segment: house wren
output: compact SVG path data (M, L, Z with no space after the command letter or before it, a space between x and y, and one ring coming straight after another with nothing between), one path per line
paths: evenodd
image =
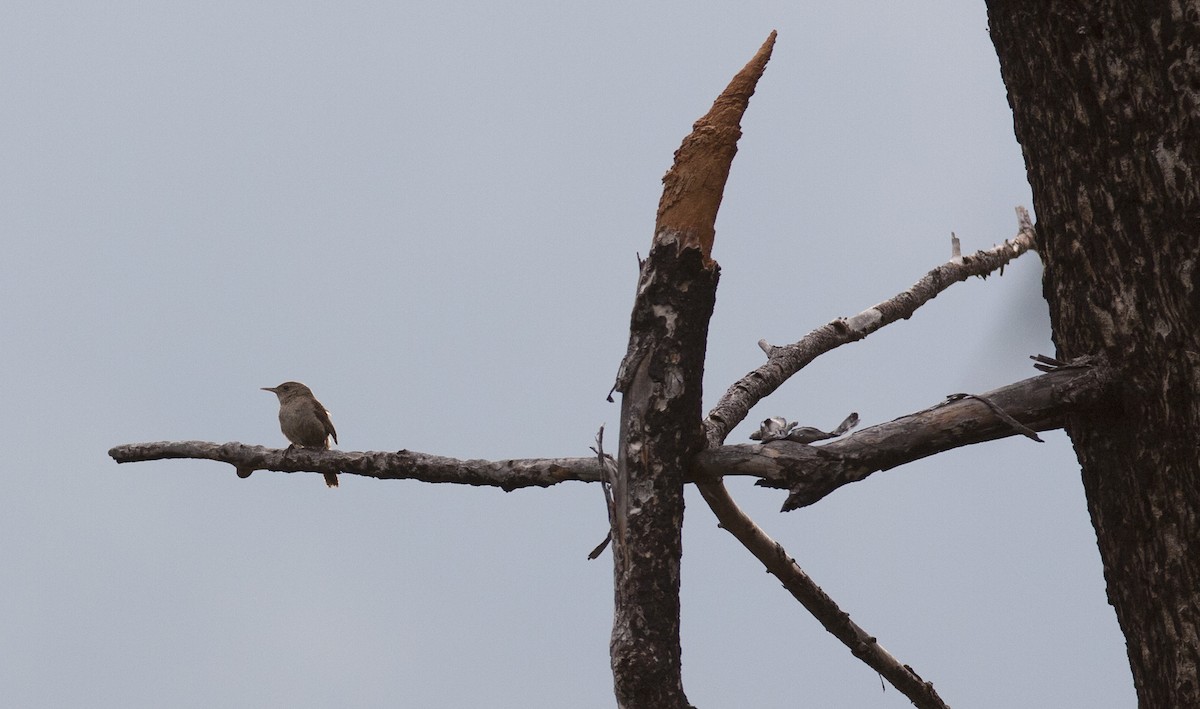
M327 411L307 386L299 382L289 381L275 387L261 388L276 394L280 403L279 419L282 432L291 443L291 447L320 448L325 449L329 448L328 438L332 437L335 444L337 441L337 434ZM338 487L337 473L324 473L325 481L328 487Z

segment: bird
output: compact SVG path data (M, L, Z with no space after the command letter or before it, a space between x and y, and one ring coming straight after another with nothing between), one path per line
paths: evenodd
M798 423L788 421L783 417L775 416L763 421L759 430L750 434L749 438L765 443L777 440L787 440L799 443L806 444L839 436L859 424L859 415L855 412L848 416L832 431L828 432L812 427L798 427Z
M330 436L337 444L337 434L327 410L315 397L309 387L299 382L287 381L275 387L264 387L260 389L277 394L280 405L279 419L282 432L291 443L290 448L298 447L328 449ZM338 474L326 472L323 476L328 487L338 487Z

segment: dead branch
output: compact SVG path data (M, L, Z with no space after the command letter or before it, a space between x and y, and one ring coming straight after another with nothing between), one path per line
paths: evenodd
M948 709L930 683L926 682L908 666L903 664L879 644L877 640L854 622L799 566L774 539L759 527L741 510L720 481L716 480L697 485L723 528L737 538L829 632L848 647L852 653L890 682L916 706L925 709Z
M757 477L763 487L792 489L784 510L812 504L837 488L912 461L958 447L1023 433L985 404L965 396L868 428L823 445L805 445L788 441L723 446L698 452L685 480L691 482L734 475ZM405 450L394 452L365 452L307 449L281 449L231 442L182 441L127 444L115 447L108 452L117 463L172 459L201 459L229 463L245 477L254 470L354 474L381 479L490 486L509 491L525 487L546 487L566 481L595 482L606 480L598 457L509 459L503 460L459 459ZM1065 364L1045 373L980 395L1021 425L1038 432L1060 428L1068 414L1112 405L1115 397L1111 370L1098 364Z
M847 342L858 340L891 322L908 316L951 284L973 275L985 275L1032 247L1033 230L1025 210L1018 208L1020 231L1015 241L963 259L955 240L951 261L933 270L910 289L847 320L837 319L789 347L775 348L759 343L768 356L768 363L733 384L704 422L709 450L696 457L697 464L707 456L736 447L720 447L729 431L743 420L752 407L817 356ZM850 648L854 654L875 669L918 707L945 707L931 683L924 682L910 666L901 664L846 615L815 583L783 549L738 508L719 478L697 476L697 486L722 525L782 581L791 594L831 632ZM837 445L846 446L847 438L822 447L782 440L757 447L758 451L786 451L798 449L819 459L839 461L834 469L845 470L844 454L828 450ZM797 483L793 481L788 503L797 495ZM1010 435L1014 428L1001 418ZM869 429L848 438L860 437Z
M783 441L760 444L730 445L704 451L696 457L693 472L697 479L734 474L759 477L758 485L791 490L782 511L810 505L844 485L864 479L869 475L958 447L1020 434L1028 435L1022 428L1043 431L1061 428L1066 417L1076 411L1114 405L1116 397L1111 371L1104 366L1062 368L985 393L981 395L990 405L973 397L957 397L883 424L868 427L824 445L816 446ZM995 406L1006 415L998 415L991 407Z
M1019 232L1013 239L991 249L966 256L952 256L951 260L933 269L906 291L848 318L838 318L814 330L796 343L775 347L759 342L768 355L767 362L744 376L730 387L710 413L704 423L709 447L714 448L722 444L729 432L744 419L752 407L777 389L789 378L819 356L839 346L859 340L889 324L910 317L922 305L935 297L951 285L973 276L985 277L1032 248L1034 233L1027 211L1018 206Z
M481 486L493 486L509 491L524 487L546 487L568 480L596 482L604 478L597 457L567 458L512 459L498 461L457 459L405 450L394 452L360 452L296 448L279 449L233 442L221 444L200 441L129 443L115 447L108 454L118 463L181 458L212 460L232 464L243 478L257 469L284 472L348 473L381 479L408 479L432 483L454 483Z

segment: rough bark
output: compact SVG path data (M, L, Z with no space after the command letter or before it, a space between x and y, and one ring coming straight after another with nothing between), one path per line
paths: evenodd
M990 25L1024 155L1038 219L1037 248L1045 264L1044 288L1060 358L1094 355L1107 362L1122 383L1119 411L1088 411L1069 417L1065 427L1075 446L1103 564L1109 598L1123 631L1141 708L1200 707L1200 456L1196 445L1200 421L1200 292L1196 282L1200 213L1200 8L1196 2L1076 2L1064 0L989 0Z
M1068 367L977 395L955 395L930 408L867 428L820 446L781 441L766 444L730 445L704 451L695 460L695 479L735 474L757 476L759 486L790 489L782 512L811 505L842 486L865 479L869 475L962 446L1016 435L1061 428L1068 413L1087 408L1112 407L1114 398L1109 373L1103 367Z
M740 133L739 122L772 51L774 32L752 60L735 78L676 151L675 164L665 177L652 247L642 266L631 320L630 343L614 388L622 394L617 474L612 485L615 606L610 650L617 703L622 709L682 709L689 706L681 682L679 585L684 482L689 463L704 444L701 422L702 381L708 325L713 309L719 269L711 257L715 219Z
M618 707L688 707L680 677L679 595L684 476L688 462L702 443L699 425L703 363L708 323L714 304L718 270L697 248L682 247L677 231L660 231L644 265L632 330L643 337L636 362L628 362L629 381L621 384L621 427L613 492L614 510L613 539L615 610L610 650Z

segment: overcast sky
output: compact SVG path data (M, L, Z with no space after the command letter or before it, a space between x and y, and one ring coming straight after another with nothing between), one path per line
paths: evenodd
M191 439L282 446L275 396L258 388L300 379L331 409L344 451L409 449L467 459L586 455L599 425L617 426L619 406L604 402L626 344L638 257L648 251L662 178L683 135L774 28L779 44L750 105L719 219L714 255L723 268L707 358L705 406L762 359L758 338L781 344L893 295L948 258L951 230L971 252L1015 235L1014 205L1032 205L982 2L924 0L910 3L9 2L0 29L0 420L7 466L0 518L0 695L18 707L610 707L611 557L585 558L607 529L601 489L581 483L514 492L343 476L339 490L326 489L319 475L258 472L244 481L223 463L166 461L116 466L105 453L117 443ZM863 627L957 707L1131 707L1136 701L1069 441L1053 432L1041 446L1021 437L959 450L871 477L805 510L779 515L784 494L731 480L732 494ZM998 276L956 285L907 320L821 358L750 413L830 428L853 410L870 426L930 405L955 392L982 392L1034 374L1027 355L1053 352L1036 255L1028 254ZM903 708L910 705L808 617L689 491L682 576L684 683L697 707ZM728 440L746 442L748 422Z

